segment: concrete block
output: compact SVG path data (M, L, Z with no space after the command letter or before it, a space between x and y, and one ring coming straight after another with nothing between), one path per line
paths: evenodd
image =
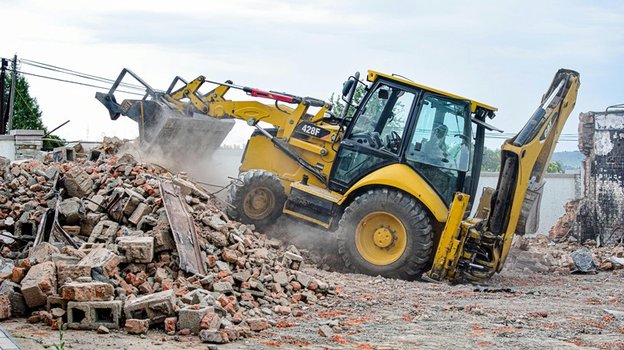
M96 224L91 233L88 240L89 243L113 243L115 239L116 233L119 228L119 224L113 221L107 220L102 220Z
M150 324L155 324L164 322L164 319L171 316L175 316L175 309L176 301L173 289L161 292L143 296L130 300L126 301L124 308L124 314L127 319L145 319L149 320Z
M189 329L193 333L198 333L200 329L200 324L204 316L209 312L213 312L215 310L211 307L202 307L198 305L192 305L183 308L179 310L178 315L178 320L177 325L178 329Z
M102 282L70 282L61 287L60 294L64 300L79 301L105 301L112 300L114 295L113 286L110 284Z
M122 236L117 239L117 246L120 253L124 254L126 263L149 263L153 260L154 252L154 237L126 236Z
M48 296L56 293L57 280L56 279L56 269L54 263L50 262L44 262L31 267L26 276L22 281L21 286L22 286L21 290L27 305L31 308L41 306L46 304Z
M70 301L67 305L67 314L68 328L73 329L88 329L95 330L102 326L112 329L118 329L121 317L122 301L100 301L80 302Z

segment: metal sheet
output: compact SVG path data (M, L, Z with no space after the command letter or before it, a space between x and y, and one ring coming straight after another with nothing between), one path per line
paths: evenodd
M187 209L187 205L179 189L170 182L160 182L160 190L166 212L176 245L179 257L179 264L181 269L187 272L204 275L206 274L206 266L197 238L197 228L192 218Z

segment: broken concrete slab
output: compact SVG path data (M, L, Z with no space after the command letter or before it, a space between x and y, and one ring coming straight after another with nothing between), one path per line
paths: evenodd
M124 314L127 319L148 319L150 324L155 324L164 322L164 319L168 317L175 316L175 310L176 300L173 289L139 297L126 301L124 308Z

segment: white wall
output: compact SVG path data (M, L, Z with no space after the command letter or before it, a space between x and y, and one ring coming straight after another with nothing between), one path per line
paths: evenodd
M15 156L16 152L15 147L15 140L13 135L0 135L0 157L2 157L7 158L11 160L15 160Z
M563 207L566 202L573 199L579 199L581 196L581 174L567 173L565 174L546 174L543 195L541 201L539 226L538 233L547 234L558 218L566 212ZM496 187L498 178L498 173L482 173L473 208L477 208L483 187Z

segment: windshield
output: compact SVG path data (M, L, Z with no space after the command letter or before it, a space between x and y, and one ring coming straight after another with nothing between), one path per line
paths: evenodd
M470 146L471 132L470 123L467 119L469 115L469 105L464 101L448 99L437 95L426 95L419 115L416 127L407 154L407 159L443 168L461 171L468 171L470 158Z

